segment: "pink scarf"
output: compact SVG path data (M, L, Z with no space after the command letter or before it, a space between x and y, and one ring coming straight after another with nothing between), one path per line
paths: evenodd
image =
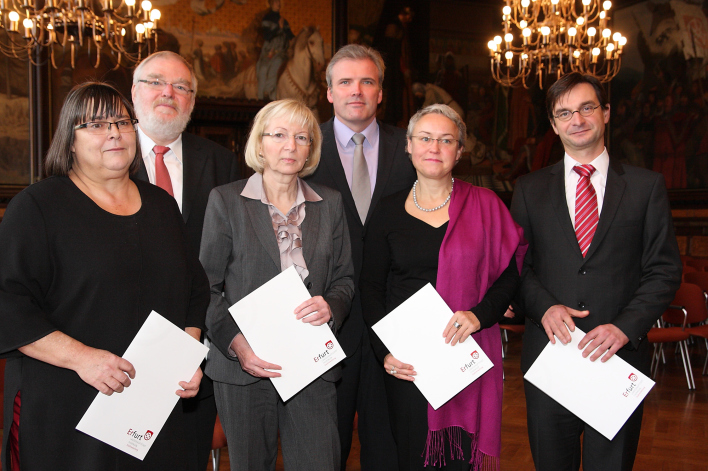
M491 191L456 180L449 207L450 221L440 249L436 289L453 311L468 310L480 302L487 291L509 265L512 257L516 259L517 267L520 272L528 244L523 237L523 231L513 220L503 202ZM496 325L472 334L475 340L494 363L494 367L436 411L428 404L428 436L425 452L425 465L441 466L445 464L444 452L445 442L448 441L453 459L462 459L461 434L463 430L472 437L471 463L474 469L498 469L501 447L501 411L503 392L503 377L500 330Z

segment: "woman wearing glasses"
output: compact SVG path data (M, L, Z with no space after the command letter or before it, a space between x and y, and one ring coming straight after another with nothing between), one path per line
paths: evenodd
M245 161L256 173L248 179L215 188L211 193L206 212L200 256L211 284L211 302L207 315L208 334L212 342L205 371L213 379L217 409L227 438L231 470L268 471L275 469L279 431L285 470L328 471L339 469L340 449L337 427L335 382L341 377L340 366L335 366L284 404L269 379L294 373L281 370L278 358L258 358L229 313L228 308L287 268L294 266L312 297L294 310L292 316L314 326L328 323L336 333L349 311L354 291L349 235L340 194L328 188L306 183L301 178L314 172L320 160L321 133L316 120L309 108L297 100L288 99L269 103L256 115L245 150Z
M71 90L61 111L58 127L46 158L46 178L13 197L0 226L0 355L7 357L4 409L15 414L5 414L3 460L4 470L185 469L182 406L176 406L143 462L74 429L98 392L108 395L122 392L140 372L121 356L153 309L198 339L209 300L207 279L197 259L187 250L182 219L175 200L160 188L130 178L141 160L135 129L136 120L129 102L110 86L100 83L85 83ZM200 371L175 386L176 394L184 398L196 395L202 375Z
M365 240L365 251L360 283L363 309L366 322L370 327L429 282L433 285L454 313L441 335L441 340L454 346L472 335L494 364L493 368L437 410L433 410L413 383L416 375L415 365L407 364L405 358L395 358L372 331L372 346L386 371L385 382L400 470L421 470L426 466L448 470L499 469L502 387L501 342L497 321L502 318L519 283L519 271L526 248L521 229L514 223L506 207L493 192L452 178L452 170L461 157L466 133L465 125L456 112L446 105L436 104L418 111L411 119L407 130L408 150L418 178L412 188L381 200L379 209L372 219Z

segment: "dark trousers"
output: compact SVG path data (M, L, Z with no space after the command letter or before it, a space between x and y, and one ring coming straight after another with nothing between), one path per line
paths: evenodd
M375 357L368 338L368 332L365 331L358 349L340 363L342 367L342 378L337 384L337 398L338 426L342 451L341 455L342 471L346 470L346 462L350 452L355 414L358 412L358 433L361 446L360 461L362 471L397 471L396 449L391 430L383 380L384 369Z
M533 458L536 469L540 471L578 471L582 459L583 471L631 471L637 450L642 420L643 402L635 411L611 441L589 426L543 392L528 382L524 380L527 408L527 416L529 439ZM581 434L582 436L582 455L581 452Z

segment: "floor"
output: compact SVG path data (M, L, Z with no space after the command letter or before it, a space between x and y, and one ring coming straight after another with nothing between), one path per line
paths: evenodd
M688 391L680 356L671 351L666 354L667 363L659 367L655 386L646 399L640 442L634 469L657 471L708 471L708 376L700 376L706 355L705 345L700 342L690 346L696 390ZM501 464L503 470L524 471L534 469L528 445L526 426L526 407L520 365L521 335L510 333L504 363L505 377L502 428L502 449ZM360 471L359 455L359 443L355 433L353 448L347 464L347 471ZM229 471L227 450L223 449L219 471ZM277 471L283 470L281 457L279 456Z

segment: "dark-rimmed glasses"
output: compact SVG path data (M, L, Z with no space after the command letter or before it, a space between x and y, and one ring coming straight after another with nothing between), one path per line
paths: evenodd
M81 124L75 126L74 130L86 129L89 134L106 134L110 132L112 126L115 125L120 133L135 133L135 126L138 122L138 119L132 119L122 119L115 122L101 121L94 121Z
M588 117L592 115L596 109L602 105L593 106L592 104L582 106L579 110L572 111L568 110L561 111L553 117L561 121L569 121L572 117L574 113L578 113L584 117Z

